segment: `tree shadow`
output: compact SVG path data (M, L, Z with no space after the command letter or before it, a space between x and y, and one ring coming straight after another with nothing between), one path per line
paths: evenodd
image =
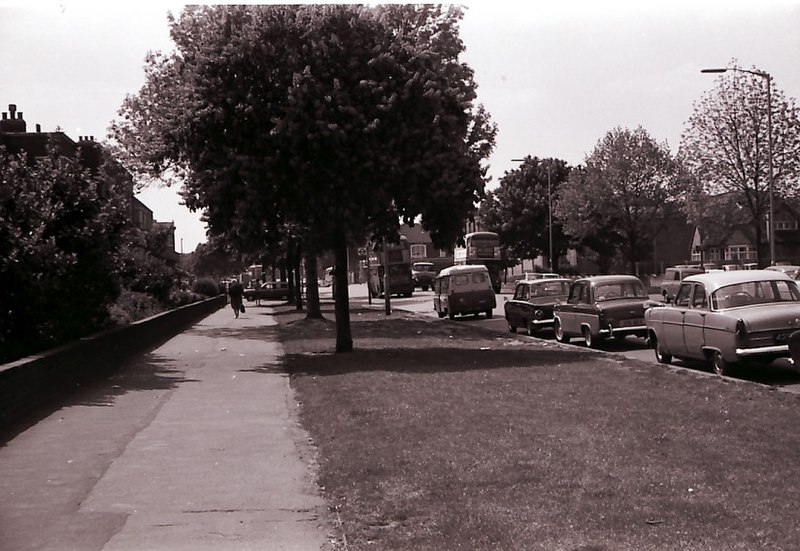
M295 376L327 376L361 372L392 372L414 374L444 373L522 367L527 368L584 362L596 358L594 354L580 351L559 349L548 350L536 349L497 349L490 347L473 348L463 347L399 348L357 349L350 353L342 354L329 353L287 354L284 358L284 367L289 374Z
M14 421L0 429L0 447L4 447L11 440L26 430L60 410L70 406L104 407L113 406L116 399L121 396L132 392L156 390L171 390L185 383L197 382L196 380L184 377L182 370L174 367L174 362L160 358L151 352L117 361L102 361L97 363L91 373L49 392L47 398Z

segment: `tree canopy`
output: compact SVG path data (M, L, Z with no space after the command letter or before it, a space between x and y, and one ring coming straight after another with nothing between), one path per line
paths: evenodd
M518 258L534 258L540 255L549 256L550 250L550 238L551 210L560 184L566 181L570 170L565 161L554 159L542 159L528 156L522 162L519 168L506 172L500 180L500 185L496 190L489 192L480 207L479 218L484 228L499 233L501 242L511 256ZM552 223L553 258L549 264L549 269L557 271L557 259L565 253L568 244L560 223L553 216Z
M420 220L438 246L451 246L482 196L487 174L483 163L493 147L496 129L481 105L475 105L476 89L472 70L458 59L464 47L458 36L459 9L454 7L395 5L368 7L356 5L224 6L187 7L170 25L176 51L169 55L154 54L147 59L146 82L138 94L127 98L112 129L116 140L124 147L129 166L156 177L174 172L182 178L187 206L204 210L211 234L234 234L243 246L255 247L278 241L287 222L301 228L307 256L329 248L337 251L337 276L344 278L346 257L341 255L349 242L363 243L366 237L395 239L400 223ZM337 329L348 331L337 335L337 350L348 350L349 320L346 316L346 293L337 294Z
M683 132L678 156L682 163L694 176L693 187L688 190L687 197L696 198L701 194L712 195L728 194L739 207L739 220L750 224L756 237L758 260L763 261L762 234L769 207L769 113L771 109L773 194L782 197L796 196L799 191L797 183L800 176L800 114L793 99L785 97L772 80L754 73L765 74L757 69L738 70L733 59L732 68L718 78L715 86L696 104ZM701 220L695 219L706 231L712 230Z
M569 182L562 186L558 195L556 213L565 231L577 244L590 247L602 254L614 250L620 252L633 274L636 261L649 257L654 235L659 231L665 202L669 199L674 164L666 144L659 144L641 127L631 130L618 127L609 132L600 140L591 154L586 159L585 168L571 174Z

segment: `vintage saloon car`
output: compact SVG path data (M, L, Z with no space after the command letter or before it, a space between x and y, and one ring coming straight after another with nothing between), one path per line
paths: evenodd
M690 276L684 279L678 290L673 304L648 310L645 315L649 341L659 362L668 363L674 358L708 360L717 374L727 374L735 364L748 360L771 361L777 358L789 356L788 340L791 334L800 328L800 292L795 281L781 272L762 270L729 271Z
M572 337L583 337L587 346L593 347L606 338L623 338L630 335L646 338L646 327L644 321L644 312L652 303L645 287L637 277L629 275L608 275L587 277L575 280L571 285L569 295L566 301L554 306L554 329L558 342L569 342Z
M528 334L532 335L540 329L552 327L554 319L553 314L554 305L566 299L568 294L571 280L563 278L544 278L540 279L522 280L517 283L513 298L505 302L504 306L505 318L512 333L516 331L518 327L525 328Z

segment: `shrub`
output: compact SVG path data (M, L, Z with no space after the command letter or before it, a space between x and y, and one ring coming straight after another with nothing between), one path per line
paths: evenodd
M211 278L199 278L194 283L192 289L195 293L208 297L213 297L219 295L220 291L218 283Z
M128 290L123 290L118 297L108 308L111 326L116 326L125 325L157 314L165 310L164 306L155 298L147 293Z

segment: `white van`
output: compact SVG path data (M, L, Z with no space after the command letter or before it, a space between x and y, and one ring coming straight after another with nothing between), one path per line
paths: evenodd
M496 306L496 299L487 267L482 265L458 265L442 270L437 277L434 284L434 309L440 318L447 316L452 319L457 315L476 315L483 312L488 319L492 317L493 310Z

